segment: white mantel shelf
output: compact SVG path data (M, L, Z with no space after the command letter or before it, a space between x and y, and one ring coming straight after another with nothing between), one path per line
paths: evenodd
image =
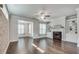
M63 32L64 29L60 29L62 28L58 29L52 29L52 31L59 31Z

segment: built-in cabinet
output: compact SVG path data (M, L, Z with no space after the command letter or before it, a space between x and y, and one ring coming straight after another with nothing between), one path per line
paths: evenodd
M76 8L77 18L77 47L79 47L79 7L77 10Z
M66 37L66 41L70 42L77 43L77 14L72 15L66 16L65 25L65 29Z

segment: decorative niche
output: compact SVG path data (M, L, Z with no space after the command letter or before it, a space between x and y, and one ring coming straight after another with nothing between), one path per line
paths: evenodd
M77 33L77 14L72 15L66 16L66 25L65 23L66 27L66 33L71 32Z

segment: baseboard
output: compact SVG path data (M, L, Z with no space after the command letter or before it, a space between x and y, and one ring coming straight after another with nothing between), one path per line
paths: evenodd
M18 42L18 40L10 40L10 42Z
M17 42L19 41L10 41L7 47L3 54L6 54L9 46L10 44L10 43Z
M77 47L79 47L79 44L77 44Z
M77 42L67 41L69 40L61 40L64 41L68 42L77 44Z
M77 44L78 43L67 41L62 41L64 42L68 42L73 44Z
M10 44L10 42L9 42L6 48L3 53L4 54L6 54L8 48Z

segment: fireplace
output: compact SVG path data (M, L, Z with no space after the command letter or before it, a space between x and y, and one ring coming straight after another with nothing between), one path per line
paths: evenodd
M62 32L60 32L54 31L53 34L53 43L61 43L62 39Z

